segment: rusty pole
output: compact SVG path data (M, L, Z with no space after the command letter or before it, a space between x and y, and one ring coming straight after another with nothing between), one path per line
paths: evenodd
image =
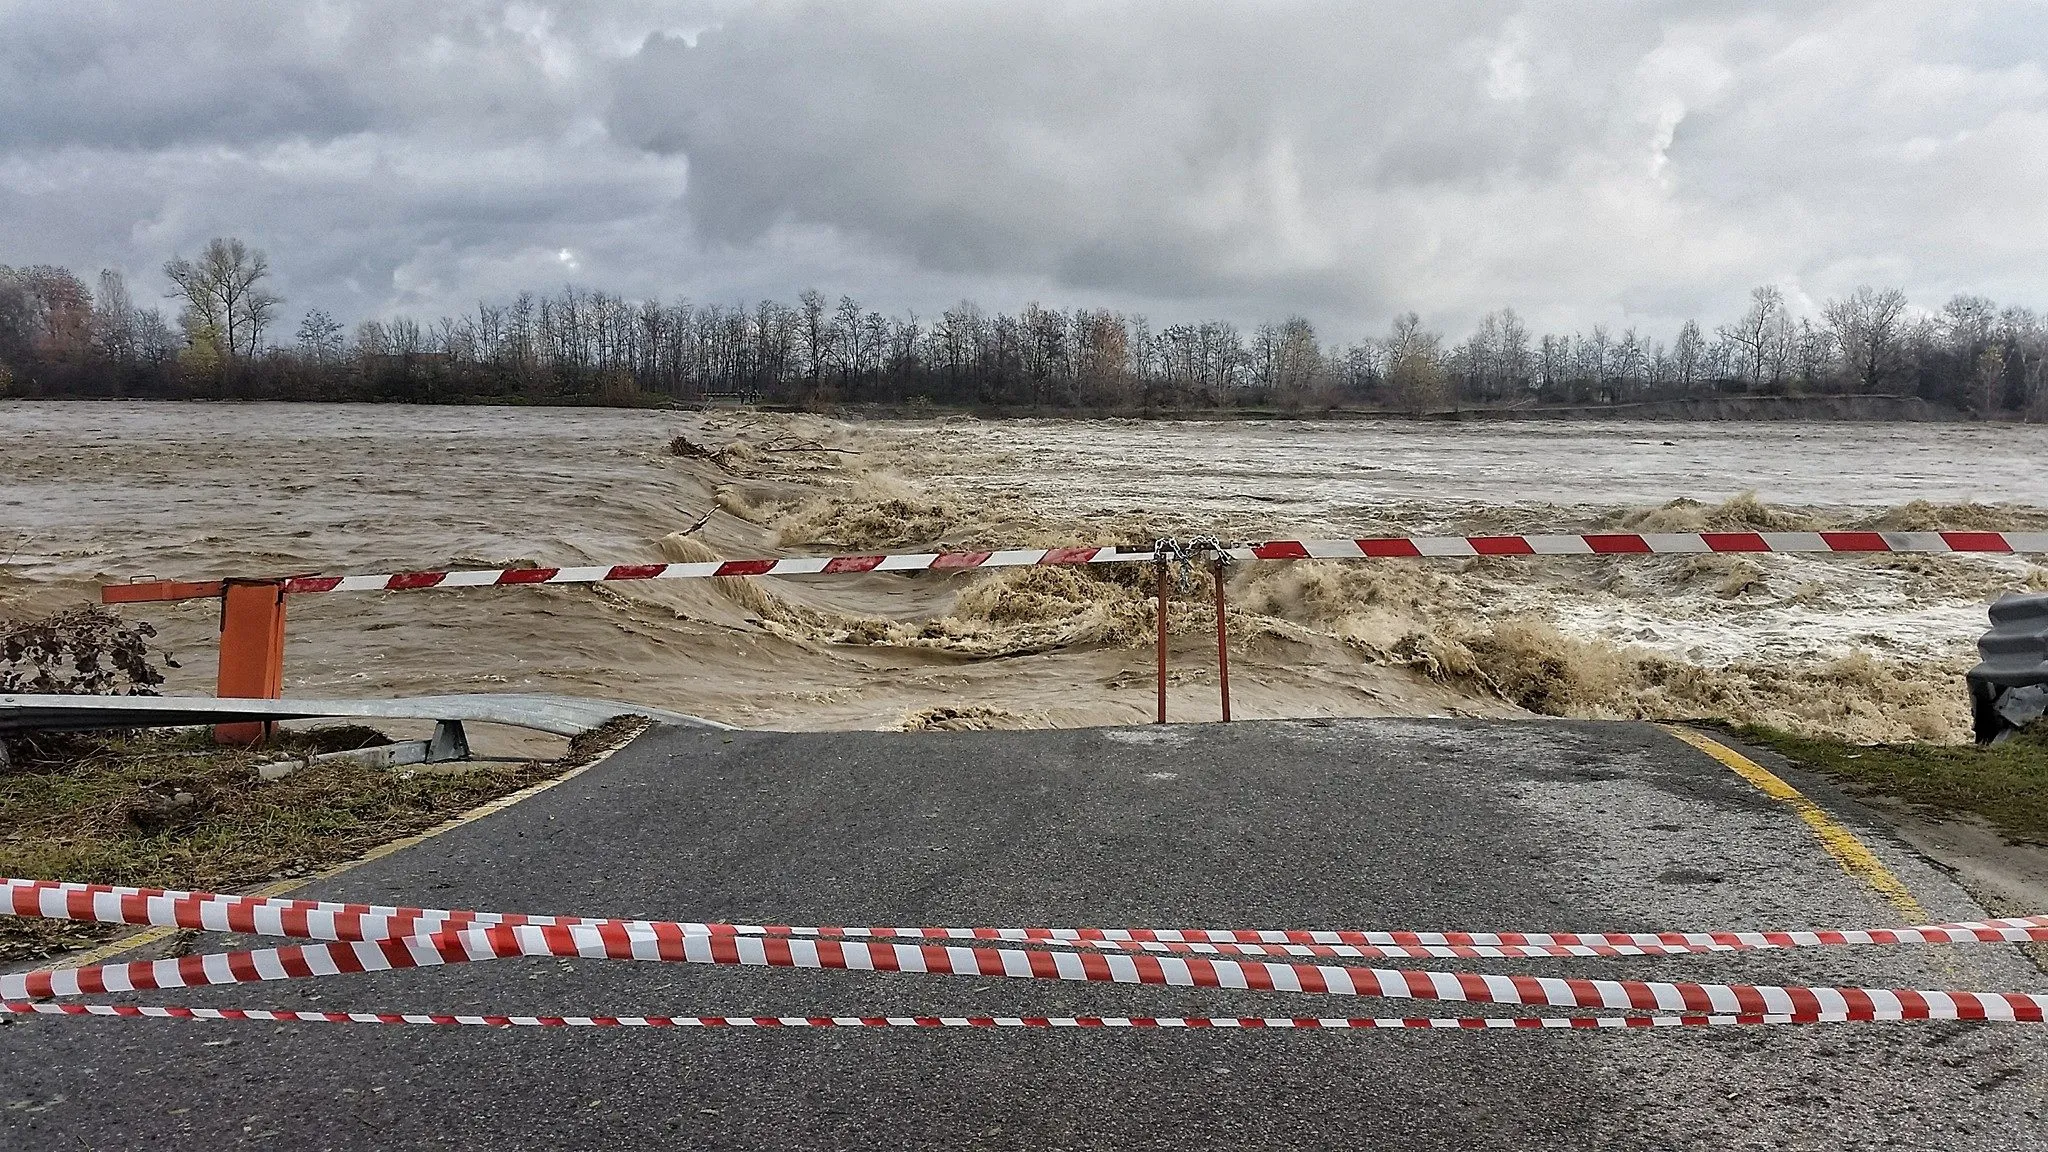
M1219 557L1213 563L1219 678L1222 722L1228 723L1231 719L1231 708L1228 672L1228 651L1225 580L1225 561Z
M1158 564L1157 597L1157 706L1156 723L1164 725L1167 721L1168 604L1170 574L1170 562L1163 559Z

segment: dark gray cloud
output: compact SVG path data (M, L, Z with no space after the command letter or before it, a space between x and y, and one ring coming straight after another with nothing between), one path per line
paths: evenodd
M1508 302L1543 324L1640 323L1653 330L1732 309L1750 284L1769 281L1812 303L1866 280L1903 286L1930 304L1961 288L2048 304L2048 5L2035 0L1731 3L1510 0L1421 5L1338 0L1208 3L1179 0L926 0L565 3L193 0L0 0L0 260L125 268L146 292L162 259L231 232L269 249L291 308L320 304L352 317L402 309L434 315L566 278L641 294L732 300L815 285L884 307L932 310L966 294L1005 308L1030 299L1250 320L1303 312L1341 336L1379 328L1392 310L1414 308L1450 328Z
M950 273L1030 273L1079 289L1198 299L1277 294L1280 308L1380 308L1393 287L1373 251L1408 225L1389 198L1405 191L1471 194L1497 178L1554 179L1562 175L1562 146L1597 126L1605 111L1578 86L1501 102L1483 84L1492 49L1485 34L1521 8L1509 3L1417 7L1397 20L1358 4L1197 5L1163 2L1116 5L785 4L756 7L696 39L656 38L623 66L611 123L621 139L692 161L689 213L707 236L742 244L788 221L825 223ZM1640 52L1618 35L1608 47Z

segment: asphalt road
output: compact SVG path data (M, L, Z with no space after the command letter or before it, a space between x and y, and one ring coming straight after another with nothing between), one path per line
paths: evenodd
M1898 925L1899 913L1831 860L1803 822L1704 755L1647 725L1361 720L1018 733L723 733L656 729L592 771L500 814L311 887L304 896L494 910L798 923L1051 924L1574 930ZM2048 1032L2028 1026L1832 1025L1595 1034L516 1030L30 1018L0 1028L0 1147L13 1148L1104 1148L2041 1148L2048 1143ZM138 997L143 1002L365 1010L706 1014L1448 1014L1456 1008L1266 994L520 959L444 969ZM1971 946L1609 961L1472 962L1475 969L1754 981L2048 990L2041 973L2010 946ZM1938 919L1984 915L1959 888L1821 785L1793 778L1865 839Z

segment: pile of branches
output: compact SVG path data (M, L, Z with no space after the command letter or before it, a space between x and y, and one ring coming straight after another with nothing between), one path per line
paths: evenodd
M0 692L30 694L97 695L154 695L166 677L158 665L177 666L168 656L152 651L148 643L157 633L148 622L129 623L103 607L89 606L31 621L0 620Z
M682 458L703 459L712 459L717 454L712 450L691 440L687 436L678 434L669 442L668 450L671 455Z

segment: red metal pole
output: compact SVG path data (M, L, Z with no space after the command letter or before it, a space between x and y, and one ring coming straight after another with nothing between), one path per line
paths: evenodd
M1158 564L1157 603L1157 708L1156 723L1164 725L1167 721L1168 604L1169 588L1169 562L1162 560Z
M1216 559L1213 566L1215 590L1216 633L1218 648L1218 662L1222 721L1228 723L1231 719L1231 709L1228 673L1228 651L1225 584L1224 579L1225 565L1223 560Z

